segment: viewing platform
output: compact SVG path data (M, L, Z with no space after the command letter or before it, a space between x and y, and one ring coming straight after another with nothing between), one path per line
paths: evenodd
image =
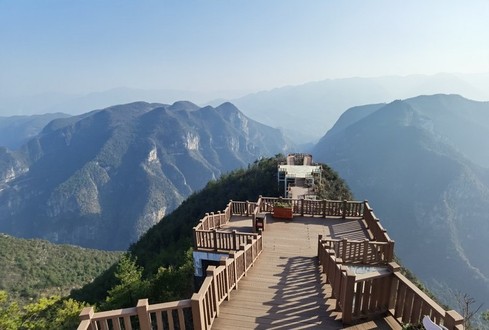
M136 307L95 313L92 307L85 308L80 315L81 321L78 329L310 329L401 329L403 324L419 324L424 315L451 330L463 329L461 316L454 311L445 311L401 274L399 266L393 262L394 244L367 202L269 198L261 196L257 202L229 202L225 210L205 215L194 228L194 255L196 275L203 274L203 282L198 291L190 299L150 305L146 299L140 299ZM281 213L286 219L276 218L282 208Z
M331 287L326 284L325 277L321 272L317 256L319 234L325 238L359 240L369 239L370 235L362 219L340 219L336 218L322 219L307 217L295 217L291 220L276 219L271 216L267 216L263 241L263 251L255 265L239 283L239 290L232 294L230 300L221 304L219 317L215 319L212 329L303 329L311 328L322 329L344 329L341 319L341 313L335 310L337 305L331 295ZM252 217L234 216L222 229L244 229L246 225L252 230ZM355 329L392 329L384 318L372 321L368 321L346 328ZM392 324L397 323L391 318Z

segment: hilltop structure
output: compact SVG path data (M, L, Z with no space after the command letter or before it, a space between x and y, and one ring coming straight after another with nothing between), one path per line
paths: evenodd
M315 195L314 190L316 183L321 181L321 166L313 163L311 154L289 154L287 157L287 163L278 165L278 176L277 174L279 188L287 198L314 198Z
M308 199L304 195L297 198L260 197L256 202L230 201L224 211L206 214L194 228L194 254L196 275L205 275L199 290L190 299L158 304L149 304L147 299L140 299L136 307L119 310L95 313L91 306L82 311L79 329L131 329L135 323L139 329L202 329L259 328L392 329L399 329L406 324L420 324L425 316L450 330L463 329L463 319L456 311L446 311L402 275L399 266L393 261L394 243L380 223L367 201L339 201ZM314 188L316 179L311 156L289 155L289 160L295 164L279 165L278 172L284 174L278 181L287 189L291 187ZM290 210L291 218L282 218L278 210L283 208ZM302 159L302 165L296 165L296 159ZM305 166L297 171L295 166Z

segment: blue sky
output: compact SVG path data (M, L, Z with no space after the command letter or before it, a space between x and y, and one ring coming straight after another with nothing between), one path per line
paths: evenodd
M0 0L0 96L31 94L47 92L82 93L105 90L122 86L146 89L169 89L202 91L225 90L259 90L331 78L392 75L427 74L442 72L489 72L489 1L412 0L304 1L271 0L221 1L110 1Z

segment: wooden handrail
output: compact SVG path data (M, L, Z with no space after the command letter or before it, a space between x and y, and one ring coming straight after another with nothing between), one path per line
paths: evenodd
M323 245L326 249L330 249L334 251L336 257L338 257L342 259L344 263L378 264L385 264L394 260L391 251L392 247L390 242L380 242L365 240L362 241L358 240L336 239L321 239L318 243Z
M211 251L234 251L239 250L240 244L246 244L248 238L255 238L259 235L255 233L248 233L238 232L234 230L230 232L228 231L219 231L215 229L213 230L194 230L194 250Z
M84 308L80 315L81 321L77 329L81 330L94 329L132 329L131 323L135 317L138 321L141 330L158 329L163 330L163 319L167 321L169 329L185 329L186 314L192 316L193 329L210 329L214 320L219 314L219 305L230 296L231 291L238 288L238 282L254 264L263 249L262 236L255 234L252 238L248 237L246 244L241 245L239 251L233 251L228 258L222 259L220 267L208 266L207 275L198 292L189 299L150 305L147 299L140 299L135 307L94 313L93 307ZM176 311L177 319L173 319Z
M247 270L254 265L256 259L262 251L261 236L256 239L249 239L247 245L241 245L240 250L236 252L232 252L227 260L218 267L210 266L207 271L207 276L199 291L192 296L192 315L194 315L194 329L210 329L214 320L219 314L219 306L225 299L229 299L230 293L233 288L238 289L238 283L242 277L246 275Z
M371 317L378 314L388 312L401 323L419 324L424 315L428 315L435 323L445 325L449 330L462 329L463 318L456 311L446 311L400 273L400 268L394 261L388 264L389 273L375 273L371 276L364 274L357 276L345 265L345 261L337 257L329 242L342 242L337 240L322 240L321 235L318 240L318 258L326 277L326 282L332 286L332 296L337 299L337 306L342 310L342 321L346 324L352 323L356 320L366 317Z

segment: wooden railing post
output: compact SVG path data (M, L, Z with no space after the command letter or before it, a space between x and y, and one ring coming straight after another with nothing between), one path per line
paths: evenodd
M148 308L148 299L139 299L136 308L139 321L140 329L143 330L150 330L151 328L151 322L149 317Z
M320 257L322 253L321 250L322 246L321 245L321 241L323 236L324 235L320 234L318 236L318 250L317 254L320 262L321 260L321 258Z
M208 220L203 223L203 228L204 230L208 230L212 228L209 228L209 221L210 215L209 213L205 213L205 218Z
M194 249L198 249L199 248L198 241L197 232L197 228L195 227L193 227L193 235L194 245Z
M217 286L217 278L216 273L217 275L216 267L214 266L209 266L207 269L207 276L212 276L212 292L211 296L213 301L212 300L212 305L213 305L215 309L216 317L220 316L219 315L219 298Z
M345 200L343 201L343 205L342 218L344 219L346 218L347 204L347 200Z
M346 273L344 279L344 283L342 283L342 295L341 293L342 299L342 322L345 324L351 324L353 320L353 300L354 296L355 274L348 269L346 269Z
M303 217L304 215L304 201L306 200L302 199L299 199L298 202L300 202L301 206L300 211L301 216Z
M462 316L457 312L453 310L451 310L446 312L444 321L444 325L447 329L452 330L456 330L458 325L459 326L463 326L464 320Z
M348 240L345 238L342 239L342 244L341 259L346 262L347 262L348 259L346 253L347 255L347 248Z
M199 293L195 293L192 295L191 302L192 317L193 323L193 329L196 330L205 330L206 328L205 319L204 314L203 297L198 294Z
M84 307L81 312L79 316L81 322L77 330L81 330L92 329L91 325L91 321L94 314L94 308L92 307Z
M214 249L214 251L217 251L218 249L217 232L217 230L215 229L213 229L212 233L213 233Z
M337 271L338 267L340 270L343 262L341 258L337 258L333 257L332 259L333 261L330 266L333 271L331 272L334 274L334 278L331 279L333 283L332 288L333 286L333 294L336 299L340 299L341 287L341 271ZM339 307L337 303L337 308Z
M232 231L233 246L233 250L238 250L238 245L239 245L237 241L237 231L235 230Z
M245 244L241 244L240 246L240 250L243 251L243 258L244 272L244 276L247 276L247 269L246 252L246 246Z
M363 263L366 264L367 264L368 259L369 245L369 240L367 239L366 238L363 242L363 250L364 248L363 255Z
M238 287L238 281L237 266L236 251L231 251L229 254L229 258L231 258L233 259L234 277L235 288L237 291Z
M254 262L256 250L256 246L257 245L253 244L254 239L252 238L247 238L247 245L250 245L251 253L251 261L249 261L252 265L250 266L254 266Z
M394 258L394 248L395 242L393 240L389 240L387 250L388 250L386 258L387 263L388 262L392 262Z
M388 269L392 272L392 280L390 288L388 288L389 292L389 296L388 309L394 309L396 304L397 296L397 288L399 284L399 280L396 275L396 273L400 273L401 268L398 264L394 262L390 262L388 265Z
M225 288L226 290L226 300L230 300L230 285L229 281L228 262L228 258L224 257L221 257L220 262L219 261L220 266L224 266Z

